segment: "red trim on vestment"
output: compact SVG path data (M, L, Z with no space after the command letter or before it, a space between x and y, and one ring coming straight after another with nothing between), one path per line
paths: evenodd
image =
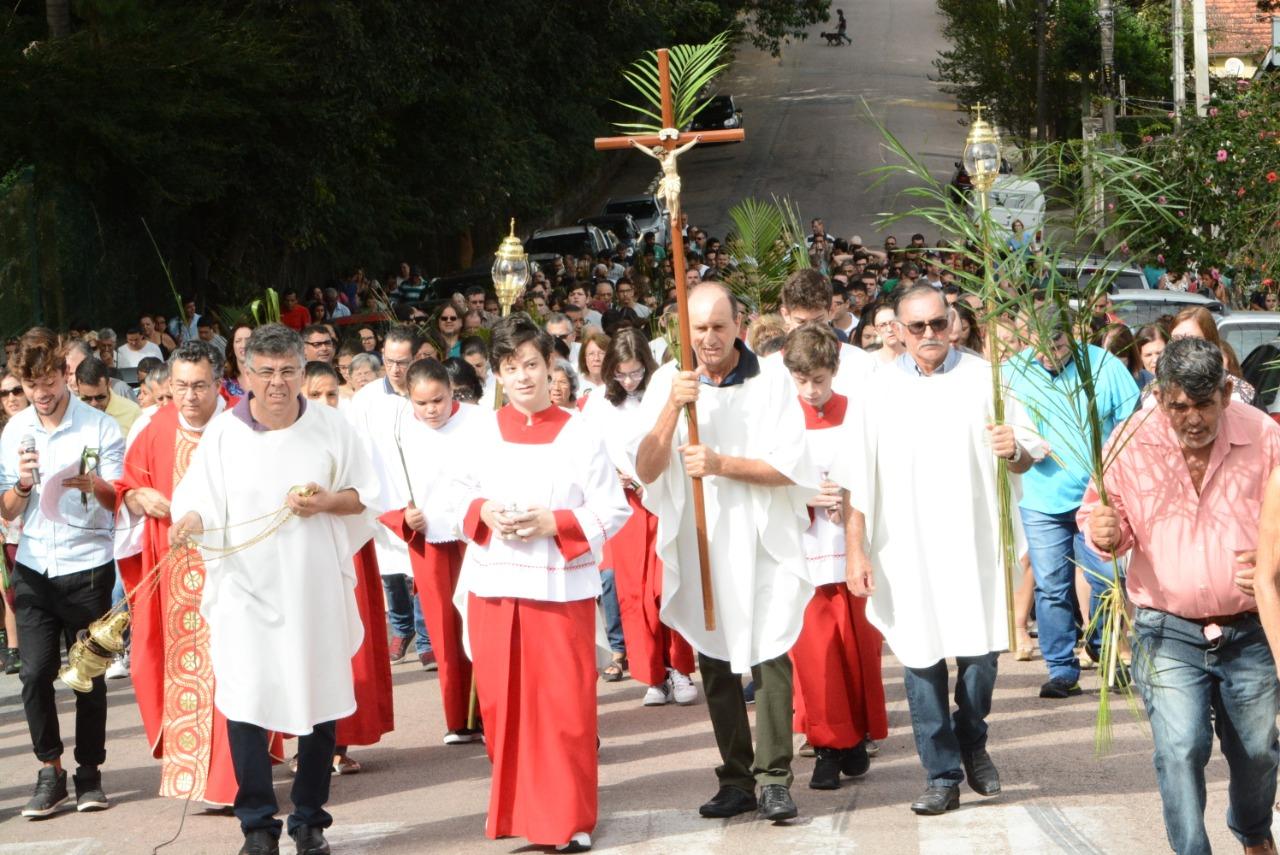
M554 405L532 414L523 414L508 403L497 412L497 422L503 441L520 444L547 444L553 442L561 430L571 419L570 413Z
M590 548L590 544L575 515L571 510L559 510L552 512L556 525L556 533L554 538L559 549L566 562L570 562L588 552Z
M848 401L847 397L834 392L831 397L820 409L814 407L803 400L799 399L800 404L805 417L805 430L820 430L840 426L843 422L847 413Z
M465 536L471 541L481 546L487 545L491 536L491 531L487 524L482 520L480 510L487 499L477 498L471 502L464 518L462 529Z

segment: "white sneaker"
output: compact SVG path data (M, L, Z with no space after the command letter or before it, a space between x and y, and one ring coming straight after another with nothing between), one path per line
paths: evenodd
M120 655L115 657L105 673L106 679L119 679L129 677L130 673L129 661L127 655Z
M669 683L671 685L675 703L679 705L690 705L696 702L698 695L697 689L690 677L674 669L668 669Z
M572 835L570 839L567 843L558 845L554 848L556 852L578 853L591 850L592 842L590 836L584 832L579 832Z
M643 701L643 706L660 706L668 704L672 702L672 684L669 678L661 684L649 687L646 692Z

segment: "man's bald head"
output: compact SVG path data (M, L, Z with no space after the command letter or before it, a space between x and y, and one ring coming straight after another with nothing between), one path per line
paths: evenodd
M734 301L732 293L723 283L713 280L705 280L697 284L689 291L688 304L691 324L697 324L700 318L704 321L713 315L717 315L723 312L725 317L732 319L734 311Z

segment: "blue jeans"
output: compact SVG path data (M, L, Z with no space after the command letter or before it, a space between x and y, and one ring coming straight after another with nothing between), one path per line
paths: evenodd
M614 653L625 654L625 645L619 606L616 590L614 570L610 569L601 572L602 591L601 602L603 609L606 634L610 648Z
M925 668L904 668L904 681L917 753L926 771L928 786L956 786L965 779L962 768L963 755L986 747L988 727L985 719L990 712L997 671L998 653L970 657L957 657L957 680L955 690L956 711L952 713L948 690L949 678L946 659Z
M1204 769L1210 757L1214 728L1229 769L1227 825L1242 845L1257 845L1269 840L1280 750L1276 724L1278 697L1276 666L1257 615L1251 615L1234 624L1221 627L1222 637L1210 643L1201 625L1159 610L1139 608L1135 617L1134 674L1152 726L1155 765L1168 841L1178 855L1208 855L1211 850L1204 823L1206 799Z
M386 607L388 620L394 634L399 637L406 638L416 635L415 643L416 651L420 654L433 650L431 644L422 614L419 599L411 594L412 580L406 573L381 577L386 598Z
M1075 649L1080 630L1075 602L1075 575L1077 564L1083 568L1091 589L1091 614L1097 614L1100 595L1113 577L1111 559L1098 556L1087 546L1075 520L1075 510L1056 515L1020 508L1036 587L1035 604L1040 648L1051 678L1073 684L1079 680L1080 668ZM1086 642L1096 650L1100 643L1101 627L1097 627Z

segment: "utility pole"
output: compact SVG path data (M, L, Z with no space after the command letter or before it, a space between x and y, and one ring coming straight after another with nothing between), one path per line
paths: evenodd
M1185 107L1186 94L1185 85L1185 36L1183 18L1183 0L1173 0L1172 14L1173 90L1175 132L1181 130L1182 114Z
M1037 0L1035 28L1037 45L1036 98L1036 114L1037 142L1043 144L1047 139L1048 111L1046 88L1046 69L1047 59L1046 26L1048 0Z
M1206 0L1192 0L1193 20L1193 50L1195 85L1195 103L1197 115L1202 117L1207 114L1207 107L1210 96L1209 89Z
M1114 90L1114 17L1113 0L1098 0L1098 13L1101 35L1102 59L1103 132L1110 138L1116 133Z

